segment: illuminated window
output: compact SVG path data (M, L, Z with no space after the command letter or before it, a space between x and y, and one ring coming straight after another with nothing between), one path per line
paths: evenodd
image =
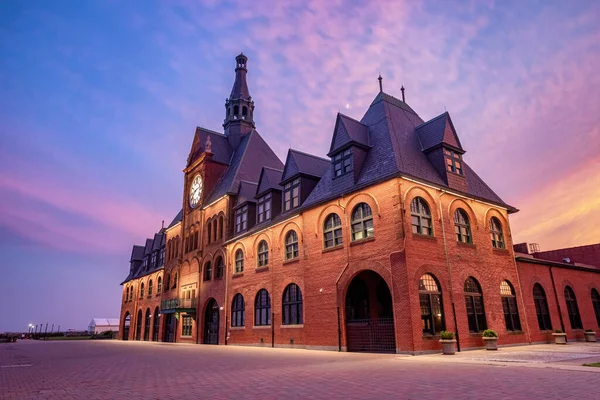
M465 282L464 287L464 291L468 321L469 329L470 332L480 332L487 329L487 325L482 294L481 288L478 282L474 278L470 277Z
M419 293L422 324L423 334L430 335L434 335L438 334L445 329L441 291L435 278L429 274L424 274L419 281Z
M472 241L470 225L468 215L464 210L459 208L455 212L454 216L455 230L457 237L457 242L467 243L471 243Z
M299 206L299 200L300 180L298 177L291 182L284 185L283 196L283 201L284 211L290 210Z
M419 197L415 197L411 202L410 207L411 211L412 225L412 232L415 234L425 235L429 236L433 236L432 221L431 213L429 207L427 203L423 198Z
M368 238L374 236L374 230L372 213L371 209L369 205L365 203L359 203L354 209L352 213L351 223L352 237L352 241L356 241Z
M353 168L352 157L352 151L349 149L347 149L335 155L333 158L334 177L338 177L344 175L349 172L351 172Z
M234 327L239 327L244 326L245 309L245 305L243 296L239 293L234 296L232 305L232 309L231 326Z
M325 220L324 227L324 247L327 248L337 246L342 244L342 225L340 217L337 214L333 213L329 214Z
M263 326L271 324L271 305L269 293L265 289L261 289L257 294L255 300L255 305L254 314L255 318L254 325L257 326Z
M500 289L503 308L506 327L507 331L521 331L521 327L517 304L516 297L514 289L510 283L506 280L501 283Z
M294 259L298 257L298 237L295 231L292 230L287 233L285 240L285 247L286 251L285 255L285 259L288 260Z
M447 170L454 173L461 175L463 174L462 161L462 155L454 151L455 150L444 149L444 154L446 162Z
M267 266L269 261L268 256L268 246L267 241L263 240L259 243L258 248L258 267L262 267Z
M191 315L187 314L182 316L182 332L181 336L184 337L191 337L192 335L192 330L193 320Z

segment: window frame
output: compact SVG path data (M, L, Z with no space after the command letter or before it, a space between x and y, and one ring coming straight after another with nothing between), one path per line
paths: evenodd
M535 283L532 291L537 320L540 331L552 330L552 326L547 299L546 293L543 287L540 283ZM536 289L540 289L536 292Z
M353 171L353 154L352 149L348 148L339 152L332 157L333 171L333 179L338 178L347 174Z
M236 234L247 230L248 224L248 206L247 204L242 206L235 211L235 232Z
M269 293L266 289L263 288L258 291L255 298L254 311L254 326L271 326L271 301Z
M218 256L215 261L215 279L219 279L223 278L224 266L223 256Z
M466 306L469 331L471 333L478 333L487 329L487 320L486 316L482 289L478 281L473 277L469 277L465 280L464 289L464 294ZM468 285L470 280L474 285ZM466 290L474 288L477 290ZM469 310L471 307L471 313ZM480 312L478 312L478 307Z
M444 148L443 150L447 172L451 172L455 174L463 176L464 172L462 161L462 155L456 151L448 148Z
M162 291L162 278L160 275L157 279L157 294L160 294Z
M351 241L356 242L374 237L374 228L373 213L370 205L365 202L361 202L354 207L351 214Z
M208 281L212 280L212 265L211 260L208 260L204 265L204 281Z
M600 328L600 293L596 288L592 288L590 294L591 299L596 319L597 323L597 324Z
M443 297L439 282L433 274L425 273L419 278L419 297L421 313L421 320L423 324L423 336L432 336L439 335L441 331L445 330L445 318L443 304ZM437 313L440 321L436 321L436 311L440 311ZM431 281L435 284L435 291L431 286ZM432 278L426 282L424 280L425 277ZM439 310L433 310L437 303ZM425 327L429 324L429 328Z
M506 244L504 239L502 223L496 216L491 216L489 223L489 227L490 235L492 243L492 247L495 249L506 249Z
M268 266L269 262L269 247L267 241L263 239L259 243L257 247L257 268L265 267Z
M245 327L245 303L243 295L241 293L237 293L234 297L232 301L231 318L231 327Z
M296 231L292 229L287 232L285 238L285 261L295 260L299 258L299 239Z
M183 315L182 316L182 330L181 337L192 337L193 327L193 319L191 315L189 314L185 314Z
M234 266L234 273L236 274L245 272L244 271L244 253L242 249L237 249L235 253Z
M301 290L298 285L294 283L289 283L284 290L282 298L282 325L303 325L303 299Z
M147 295L148 297L152 296L153 286L153 281L151 278L148 283Z
M511 283L507 280L502 280L500 287L500 291L506 330L513 332L521 332L522 329L516 296L516 293Z
M323 229L323 241L324 249L332 248L334 247L343 245L342 228L342 221L340 217L335 213L330 213L326 218L324 222Z
M258 198L257 203L257 223L261 223L271 219L272 200L272 196L271 192L269 192Z
M144 291L145 287L144 282L142 282L140 286L140 290L139 297L141 300L144 296L145 290Z
M472 236L470 224L470 220L468 214L465 210L461 208L457 208L455 211L454 216L455 232L457 236L457 241L461 243L472 244Z
M568 313L571 329L583 329L583 326L579 309L578 304L575 293L571 286L567 285L564 289L563 293L566 306Z
M410 204L411 220L411 230L413 234L434 237L433 224L433 217L428 203L424 198L417 196L412 199ZM429 227L424 223L428 221Z
M293 209L299 207L300 203L300 193L301 179L298 177L289 182L284 185L282 196L283 207L283 211L285 212ZM289 199L285 198L289 195Z

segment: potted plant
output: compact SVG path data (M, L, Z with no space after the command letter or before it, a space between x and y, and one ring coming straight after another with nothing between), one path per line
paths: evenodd
M596 338L595 331L594 331L591 329L586 329L584 332L586 342L596 342Z
M566 338L566 333L559 329L555 330L554 331L552 334L553 335L555 340L555 344L565 344L567 343Z
M446 331L442 331L440 334L440 338L439 342L442 343L443 353L445 355L451 355L455 354L456 348L456 342L454 332Z
M487 329L483 332L482 337L485 342L486 348L488 350L497 350L498 348L498 336L497 332L491 329Z

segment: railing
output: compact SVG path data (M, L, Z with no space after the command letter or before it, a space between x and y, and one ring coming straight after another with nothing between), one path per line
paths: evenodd
M195 298L191 299L179 298L174 298L161 301L161 310L184 309L196 309L197 299Z

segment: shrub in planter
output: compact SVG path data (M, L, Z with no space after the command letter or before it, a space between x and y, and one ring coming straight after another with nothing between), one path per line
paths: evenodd
M552 334L555 340L555 344L565 344L567 343L566 338L566 333L559 329L555 329L553 334Z
M488 350L497 350L498 348L497 341L498 343L498 336L497 332L491 329L487 329L482 333L482 337L485 343L487 351Z
M596 342L596 338L595 331L594 331L590 329L586 329L584 333L586 343L587 342Z
M455 354L456 349L456 342L454 332L444 331L443 330L440 334L440 343L442 343L443 353L445 355L451 355Z

